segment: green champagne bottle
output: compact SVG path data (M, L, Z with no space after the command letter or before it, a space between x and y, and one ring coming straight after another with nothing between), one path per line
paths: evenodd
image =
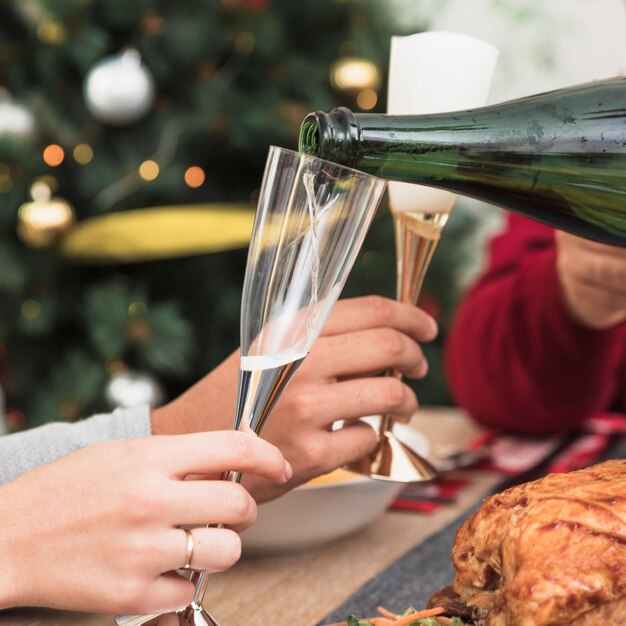
M390 179L432 186L476 198L519 213L586 238L626 248L626 78L614 78L541 94L469 111L417 116L399 116L369 113L355 114L345 108L308 114L300 131L300 151Z

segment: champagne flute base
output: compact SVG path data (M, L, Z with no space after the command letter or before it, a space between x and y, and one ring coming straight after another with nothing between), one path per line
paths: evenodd
M378 445L373 453L345 467L350 471L367 476L377 480L400 483L414 483L428 481L436 477L438 473L434 466L419 453L417 446L413 446L407 438L400 438L395 431L388 430L380 437Z
M139 626L143 625L148 626L220 626L218 622L201 606L190 606L180 611L156 615L132 616L117 616L116 619L117 626Z

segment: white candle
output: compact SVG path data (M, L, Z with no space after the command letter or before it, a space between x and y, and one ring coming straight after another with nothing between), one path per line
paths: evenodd
M391 43L388 98L388 113L402 115L436 113L468 109L484 105L487 101L499 52L494 46L478 38L460 33L436 31L416 34L405 37L393 37ZM441 211L450 210L456 196L449 192L427 187L392 181L389 184L390 206L393 211L425 210Z

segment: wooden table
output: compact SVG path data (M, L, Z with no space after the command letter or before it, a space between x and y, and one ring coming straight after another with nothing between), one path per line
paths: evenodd
M502 476L492 473L472 472L471 484L462 490L456 503L442 507L432 515L388 512L375 524L348 538L325 548L297 556L251 559L245 559L228 572L213 577L206 596L206 604L224 626L243 626L240 616L245 615L245 626L287 626L293 624L312 626L373 576L385 568L407 551L453 520L502 480ZM412 423L428 435L435 446L445 446L468 439L478 431L460 411L448 409L423 409ZM72 613L29 609L12 611L0 614L0 626L112 626L112 616Z

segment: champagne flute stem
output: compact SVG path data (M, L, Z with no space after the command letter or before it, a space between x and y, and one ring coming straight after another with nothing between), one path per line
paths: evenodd
M448 217L448 212L437 214L417 211L413 213L393 213L394 233L397 265L396 272L396 300L413 306L417 306L422 286L435 250L439 241L441 231L445 225ZM383 415L380 420L378 436L380 447L393 433L393 418L388 415ZM401 381L403 375L397 370L388 370L385 375L394 377Z
M272 369L251 371L239 369L238 398L234 425L234 429L251 432L260 435L264 425L275 403L285 387L303 360L301 358ZM203 599L207 589L210 577L205 571L194 571L189 579L197 586L191 607L202 607ZM239 483L242 478L241 472L229 471L222 475L222 480L228 480ZM224 528L223 524L206 526L213 528Z
M196 570L191 574L190 581L197 587L191 605L194 609L202 607L203 599L207 589L210 579L209 574L205 571ZM228 471L223 474L220 479L240 483L242 478L242 472ZM223 524L214 524L212 525L207 525L207 528L215 528L220 529L226 526Z
M380 420L378 434L378 439L381 443L385 441L392 433L394 421L392 415L383 415ZM401 381L402 375L400 371L396 369L392 369L385 372L385 376L391 376L396 378Z

